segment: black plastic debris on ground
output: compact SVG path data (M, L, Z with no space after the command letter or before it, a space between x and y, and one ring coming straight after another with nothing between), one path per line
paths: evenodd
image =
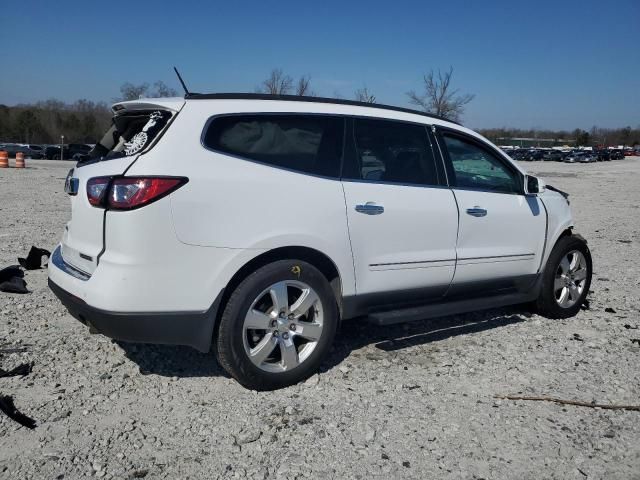
M33 429L36 427L36 421L20 412L15 406L12 397L8 396L0 395L0 410L6 414L7 416L26 428Z
M41 269L43 265L43 259L46 257L46 260L44 261L44 265L46 265L51 254L48 250L33 246L32 246L26 258L17 258L20 265L27 270L32 270Z
M34 363L24 363L8 371L0 368L0 378L6 377L19 376L23 376L28 375L31 371Z
M0 395L0 410L7 415L7 416L26 428L33 429L36 427L36 421L22 413L15 407L13 397L8 395ZM0 367L0 377L23 376L27 375L32 372L33 362L21 364L10 370L5 370Z
M0 291L11 293L29 293L26 287L26 283L23 278L24 277L24 273L19 265L14 265L7 267L0 270Z
M606 313L616 313L616 310L610 307L606 307L605 310Z

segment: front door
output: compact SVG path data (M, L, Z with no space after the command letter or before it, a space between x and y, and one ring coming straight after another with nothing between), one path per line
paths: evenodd
M544 247L546 228L546 214L541 202L536 196L525 196L522 184L523 176L519 171L490 146L476 138L453 131L441 130L438 138L442 148L450 183L460 211L460 220L457 244L457 265L450 296L477 291L506 290L514 288L526 289L535 278L539 268Z
M370 305L396 303L421 303L440 298L447 290L453 277L455 266L455 248L458 225L458 214L453 192L444 185L443 171L436 168L433 151L425 125L386 120L356 118L349 123L354 135L346 135L354 142L347 144L343 180L349 231L354 261L357 295Z

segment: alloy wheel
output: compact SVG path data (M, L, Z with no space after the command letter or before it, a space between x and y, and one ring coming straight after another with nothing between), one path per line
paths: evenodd
M556 301L561 308L569 308L575 305L583 293L588 273L588 265L585 257L583 253L577 250L573 250L564 255L557 268L554 283L554 293Z
M275 373L289 371L295 368L307 360L316 347L321 337L323 328L323 314L322 303L319 296L309 285L301 281L288 280L275 283L260 293L254 300L245 316L242 333L245 352L253 364L262 370Z

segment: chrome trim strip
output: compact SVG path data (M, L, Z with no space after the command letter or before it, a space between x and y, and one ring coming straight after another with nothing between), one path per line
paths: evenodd
M72 266L63 260L60 245L55 250L52 255L51 260L54 266L66 273L82 281L86 281L90 279L91 275L84 272Z
M394 266L406 265L423 264L435 263L448 262L452 262L456 261L455 257L450 259L432 260L413 261L407 262L379 263L373 264L369 264L369 267ZM496 256L478 257L474 257L458 258L457 261L476 260L496 259L501 258L509 258L530 257L536 255L533 253L529 253L525 254L503 255Z
M535 256L535 253L526 253L528 254L524 254L502 255L495 256L477 257L470 257L458 258L458 261L473 260L495 259L500 258L524 257L528 257Z
M415 261L405 262L385 263L381 263L371 264L368 266L373 267L386 266L407 265L420 264L433 263L448 262L452 262L456 260L455 258L451 259L433 260Z

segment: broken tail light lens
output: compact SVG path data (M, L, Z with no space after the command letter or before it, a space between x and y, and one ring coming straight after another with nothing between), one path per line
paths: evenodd
M87 185L87 195L89 203L93 206L99 207L103 206L105 195L109 185L111 181L111 177L95 177L88 180Z
M92 205L113 210L129 210L141 207L157 200L169 194L186 183L189 179L182 177L97 177L89 180L87 184L87 194ZM104 182L105 178L108 180L105 186Z

